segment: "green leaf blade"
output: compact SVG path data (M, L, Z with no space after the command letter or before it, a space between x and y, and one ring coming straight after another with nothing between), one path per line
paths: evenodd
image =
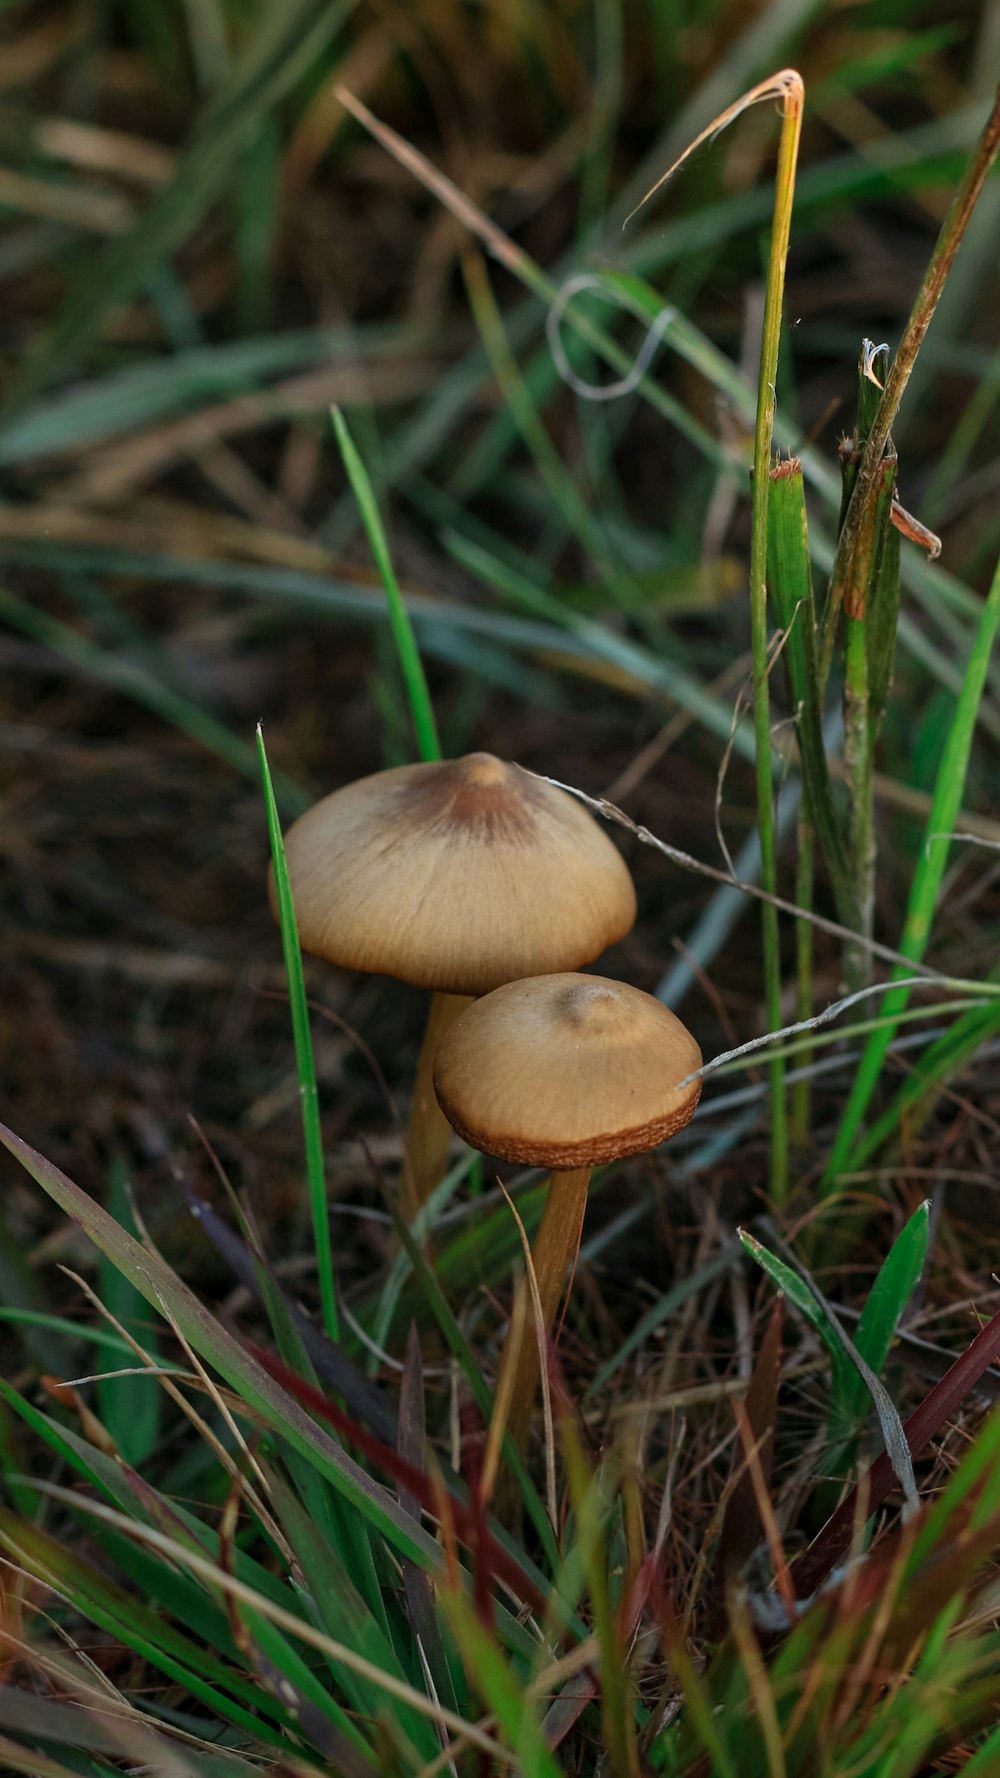
M425 762L441 760L442 753L427 681L410 619L393 567L386 535L372 485L363 461L350 435L344 416L338 408L333 408L331 417L344 464L386 595L391 628L407 692L420 755Z
M148 1374L116 1375L112 1373L100 1379L97 1395L100 1417L125 1462L139 1469L153 1451L158 1441L162 1392L155 1378ZM105 1258L99 1272L101 1301L113 1317L137 1339L155 1361L159 1352L157 1336L146 1326L141 1311L146 1307L140 1294L121 1272ZM135 1222L128 1194L125 1168L119 1160L110 1169L109 1210L117 1222L131 1233L136 1233ZM122 1367L130 1370L141 1361L132 1353L120 1362Z
M875 1375L880 1375L900 1320L923 1272L927 1256L930 1226L930 1201L925 1200L900 1232L881 1267L869 1294L857 1328L854 1344ZM849 1420L856 1424L865 1417L870 1406L870 1400L862 1375L852 1370L841 1398L834 1401L834 1413L839 1407Z
M318 1092L301 953L281 826L261 726L257 727L257 746L262 778L283 952L288 986L306 1157L307 1177L325 1333L333 1340L339 1339L339 1323L334 1284L323 1147L318 1104Z

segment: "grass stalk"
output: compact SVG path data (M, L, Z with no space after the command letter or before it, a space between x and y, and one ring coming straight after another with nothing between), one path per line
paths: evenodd
M775 390L784 283L803 102L801 77L789 71L783 83L781 103L782 117L760 362L754 446L750 590L756 753L758 823L761 852L761 887L770 895L778 890L768 680L767 598L767 555L771 449L775 408ZM777 1206L785 1202L788 1186L788 1134L783 1061L770 1064L771 1100L771 1195ZM777 909L767 901L762 906L762 933L767 1019L773 1029L781 1027L781 963Z
M441 760L442 755L433 708L421 658L411 623L392 563L386 535L372 485L363 461L351 437L343 414L335 406L330 413L342 458L386 595L391 627L408 697L420 757L426 762Z
M261 728L258 724L257 739L279 913L281 936L288 986L306 1158L307 1177L324 1328L331 1340L339 1339L339 1323L334 1284L323 1149L316 1076L301 953L279 817Z

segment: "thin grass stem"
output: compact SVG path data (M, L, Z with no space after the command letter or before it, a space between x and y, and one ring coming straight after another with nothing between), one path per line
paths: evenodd
M776 380L783 294L803 100L802 79L789 71L784 80L781 103L782 119L761 348L754 449L750 592L756 750L758 822L761 852L761 886L768 895L778 892L768 680L767 587L768 510ZM788 1187L788 1133L783 1060L771 1063L771 1194L776 1206L784 1203ZM781 1023L781 961L777 910L772 902L762 903L763 962L768 1023L776 1029Z
M281 935L288 986L306 1158L307 1177L324 1328L331 1341L339 1340L339 1320L336 1304L327 1203L325 1169L315 1067L300 946L280 824L261 726L257 727L257 738L278 906Z
M354 444L342 412L335 406L331 411L331 418L344 464L386 595L392 633L406 688L420 757L426 762L441 760L442 754L433 708L422 662L410 619L393 567L387 539L372 485L363 461Z

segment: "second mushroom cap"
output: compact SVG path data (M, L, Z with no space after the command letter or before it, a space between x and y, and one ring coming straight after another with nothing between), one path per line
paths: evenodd
M512 982L471 1005L454 1024L437 1051L433 1080L441 1107L457 1132L476 1149L510 1161L562 1170L590 1166L653 1148L690 1121L700 1097L701 1080L688 1078L701 1067L701 1051L684 1025L659 1000L629 985L593 975L555 974Z

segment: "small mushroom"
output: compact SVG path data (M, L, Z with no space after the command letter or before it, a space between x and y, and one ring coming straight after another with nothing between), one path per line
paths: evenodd
M692 1117L700 1096L701 1051L685 1027L659 1000L631 986L601 977L563 973L512 982L476 1001L457 1019L439 1047L434 1064L434 1083L441 1108L456 1131L474 1148L504 1160L551 1169L548 1196L533 1252L545 1334L550 1333L567 1274L578 1249L591 1167L653 1148L676 1134ZM522 1443L530 1417L538 1371L537 1343L528 1339L518 1357L508 1425L517 1442Z
M326 797L291 827L284 842L302 948L341 966L389 975L434 993L416 1081L406 1150L414 1189L403 1205L411 1217L444 1172L450 1132L434 1100L430 1071L435 1051L453 1020L477 997L520 977L573 968L592 960L630 929L636 916L635 893L627 867L609 837L577 800L516 766L481 752L456 760L394 768L359 780Z

